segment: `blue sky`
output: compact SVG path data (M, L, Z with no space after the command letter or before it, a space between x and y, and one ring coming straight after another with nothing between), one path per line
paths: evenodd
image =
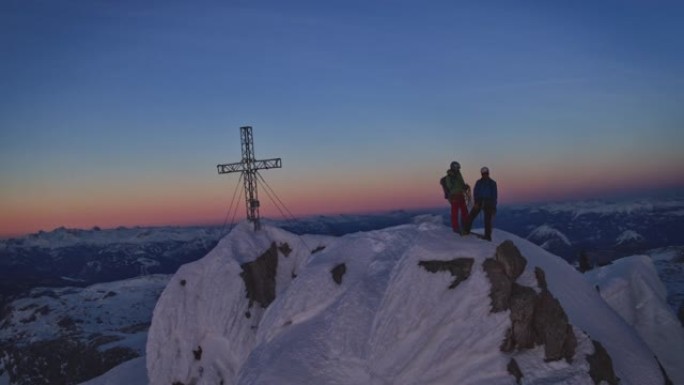
M10 213L0 232L25 231L65 224L74 226L115 225L112 212L131 212L131 216L115 216L123 225L212 221L222 217L227 193L238 180L216 175L215 164L240 160L239 126L254 125L257 158L283 157L284 169L264 173L300 214L440 205L438 186L432 186L452 159L462 162L466 179L473 184L482 165L488 165L504 190L503 202L565 199L641 187L682 187L684 179L684 111L684 3L671 1L437 1L253 2L1 1L0 9L0 209ZM85 208L78 201L93 201Z

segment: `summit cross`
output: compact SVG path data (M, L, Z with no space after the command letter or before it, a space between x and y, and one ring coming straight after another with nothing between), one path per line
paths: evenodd
M254 159L254 151L252 131L252 126L244 126L240 127L242 150L242 160L239 162L217 165L218 173L223 174L241 172L244 180L244 185L246 201L247 219L253 223L255 232L260 229L259 209L260 203L258 199L257 178L257 170L276 168L281 168L281 158L276 158L261 160Z

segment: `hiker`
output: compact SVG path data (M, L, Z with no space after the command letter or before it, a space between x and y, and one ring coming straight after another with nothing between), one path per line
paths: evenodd
M451 205L451 225L454 232L461 234L461 227L459 224L459 214L461 219L460 223L465 229L468 219L468 215L465 196L468 185L465 183L460 171L460 164L454 160L450 165L450 167L445 178L446 194Z
M480 169L482 177L476 182L473 194L474 204L469 216L466 226L466 233L469 233L473 222L479 214L480 210L484 210L484 220L485 228L484 239L491 241L492 227L492 221L496 212L497 200L497 185L495 181L489 177L489 167L483 167Z

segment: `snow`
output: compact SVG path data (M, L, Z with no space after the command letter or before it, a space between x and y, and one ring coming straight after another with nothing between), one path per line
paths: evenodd
M154 312L147 345L147 366L150 384L190 383L203 384L371 384L515 384L515 380L505 369L511 357L517 358L526 384L592 384L585 355L594 352L590 338L600 342L610 354L617 375L625 385L663 384L663 377L650 349L633 329L602 299L593 286L567 263L530 242L506 232L494 230L492 242L455 235L436 218L422 217L412 224L346 235L340 238L307 235L298 236L268 225L257 234L243 221L204 258L181 267L161 295ZM513 241L529 263L517 283L535 287L534 267L545 270L550 292L561 302L578 338L578 350L572 362L544 362L541 348L506 355L498 349L510 324L508 312L490 313L489 282L481 266L484 260L493 256L497 245L508 239ZM263 310L257 302L250 309L241 275L243 263L253 261L273 244L287 243L293 251L288 255L278 253L275 301ZM452 289L447 289L453 279L448 272L430 273L417 265L420 260L449 260L462 257L475 259L470 277ZM332 279L331 270L344 262L346 270L339 285ZM310 254L317 246L326 246L321 252Z
M670 309L666 300L667 292L665 287L658 277L656 269L650 257L645 255L638 255L617 260L612 264L586 273L587 280L600 288L601 295L611 307L617 311L630 325L634 327L656 355L670 377L675 384L684 384L684 330L681 326L680 322Z
M108 229L104 230L94 229L90 230L72 229L61 227L49 232L41 232L7 240L0 240L0 248L6 248L10 245L30 248L35 247L50 249L56 249L65 247L89 245L96 246L107 246L115 243L137 245L149 243L170 241L187 242L198 239L217 239L221 229L217 227L198 227L194 228L182 227L168 227L146 228L141 227Z
M628 242L636 242L643 241L644 237L635 231L631 230L626 230L619 235L616 240L616 245L619 245Z
M547 224L544 224L534 229L527 237L527 239L541 239L552 238L559 239L567 245L571 245L571 243L567 236L560 231L551 226Z
M569 202L562 202L537 205L539 210L546 211L552 213L561 213L565 212L570 213L575 218L590 214L596 214L601 216L619 214L634 214L640 212L646 212L663 211L670 215L678 216L684 209L684 201L680 198L662 199L646 199L623 201L612 201L596 200Z
M115 335L121 339L116 342L117 346L128 347L140 353L144 353L145 340L146 334L144 330L136 333L126 333L119 331L125 327L149 322L151 308L162 289L168 283L169 275L151 275L120 281L96 284L85 288L66 287L62 288L38 288L31 290L28 296L14 300L11 304L12 311L0 330L0 340L4 342L20 335L22 343L26 343L51 339L74 332L64 323L68 320L78 325L79 335L87 342L87 336L97 333Z

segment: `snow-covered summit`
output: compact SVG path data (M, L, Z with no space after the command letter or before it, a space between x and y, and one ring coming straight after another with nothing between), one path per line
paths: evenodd
M544 243L548 243L555 240L559 240L566 245L571 245L569 238L559 230L547 224L539 226L530 232L530 233L527 237L528 240L537 241L543 241L542 246L544 249Z
M456 235L438 221L424 218L416 223L338 237L298 236L270 226L255 234L244 222L220 242L205 258L183 266L170 281L155 309L147 346L147 364L150 384L192 383L199 384L446 384L515 384L517 378L527 384L594 384L590 372L603 346L612 360L612 367L623 384L661 384L665 381L652 352L631 327L603 301L592 285L563 260L521 238L495 230L492 242ZM576 340L570 360L547 360L549 344L528 349L501 349L512 332L511 311L491 312L493 282L484 267L497 253L497 246L510 239L528 262L513 287L561 304ZM545 274L549 289L542 288L535 271ZM440 271L439 265L451 266ZM455 267L453 262L467 262Z
M643 236L637 232L633 230L626 230L620 234L617 238L616 241L616 245L619 245L629 243L633 243L640 242L644 240Z

